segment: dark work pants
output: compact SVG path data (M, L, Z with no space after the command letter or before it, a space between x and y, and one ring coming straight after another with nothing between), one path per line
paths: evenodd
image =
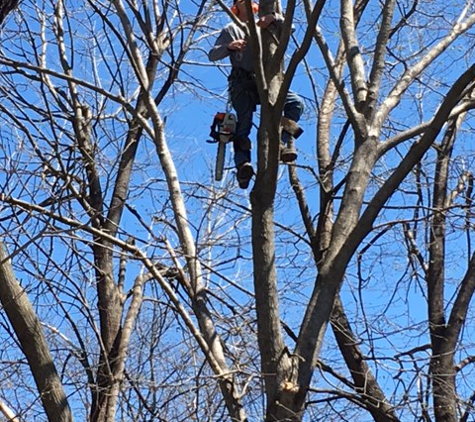
M230 83L230 92L232 104L237 116L237 123L236 132L233 138L234 152L234 159L236 167L245 162L251 162L251 142L249 137L252 127L253 112L256 110L256 106L260 104L256 85L254 80L251 75L241 72L238 76L231 74L229 81ZM304 109L304 104L301 98L293 92L289 91L284 106L284 116L298 123ZM283 131L282 136L282 141L286 145L292 136L287 132Z

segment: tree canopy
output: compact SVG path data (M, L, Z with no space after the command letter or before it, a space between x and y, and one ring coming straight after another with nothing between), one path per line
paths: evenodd
M475 288L475 258L473 248L473 119L475 66L472 61L475 11L471 2L402 0L259 1L259 14L282 13L284 25L260 30L253 21L243 26L252 50L261 105L254 119L252 156L257 173L248 190L238 190L229 150L223 181L214 181L215 146L205 143L214 113L226 108L228 63L209 63L207 54L223 26L234 17L224 1L115 0L109 1L25 0L0 4L1 39L0 64L0 234L0 336L0 411L8 421L234 421L405 421L464 422L474 419L474 344L472 295ZM285 96L290 88L305 98L306 110L300 124L306 132L295 142L300 157L291 165L279 164L280 121Z

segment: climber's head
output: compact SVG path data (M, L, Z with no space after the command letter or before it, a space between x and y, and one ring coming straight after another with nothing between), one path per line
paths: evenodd
M247 0L234 0L234 3L231 9L233 13L241 19L248 16L247 15L247 14L245 2ZM259 10L259 6L258 4L253 2L252 5L252 10L254 14L257 14Z

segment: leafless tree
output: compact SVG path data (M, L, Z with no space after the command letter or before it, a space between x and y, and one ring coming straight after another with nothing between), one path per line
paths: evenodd
M206 133L192 135L186 107L206 100L204 131L211 120L210 105L223 106L227 67L212 70L222 79L217 93L211 92L205 53L230 12L226 3L114 0L110 2L24 1L2 33L1 76L1 230L0 301L3 307L2 328L0 411L10 420L90 421L205 420L251 421L354 420L397 421L402 420L469 421L475 396L470 379L474 354L469 307L474 288L472 239L473 151L471 144L474 69L470 42L475 18L471 4L432 2L305 1L284 3L285 25L260 32L253 22L247 26L261 102L256 143L257 177L249 196L236 190L230 170L222 184L213 184L211 166L202 166ZM285 96L292 82L309 88L305 141L297 140L301 157L284 172L279 163L280 120ZM274 0L261 0L260 14L282 11L282 5ZM315 144L308 142L315 127Z
M49 348L45 341L38 347L21 347L31 368L48 420L71 420L76 400L84 402L82 418L94 421L115 420L120 391L125 379L125 362L144 297L145 284L154 279L169 296L163 303L183 318L183 322L203 350L216 373L227 373L222 352L206 302L201 273L175 168L164 135L164 124L158 108L174 81L199 27L206 22L206 3L190 7L187 15L170 2L143 4L116 2L104 5L94 1L71 5L61 2L23 3L23 19L11 44L14 53L1 57L4 68L2 114L8 125L2 136L16 143L16 151L5 156L8 169L3 191L3 201L7 215L3 220L5 234L12 235L16 224L21 230L14 237L17 250L29 260L19 268L43 287L33 289L35 296L46 290L59 311L70 332L67 336L55 323L48 323L49 311L42 316L47 331L58 335L63 344L63 379L79 379L90 388L90 398L77 389L72 400L59 388L57 400L49 399L53 388L44 374L45 369L55 381L59 381L57 362L49 358ZM130 212L141 226L143 217L134 210L128 197L136 195L130 187L140 146L152 140L167 179L159 183L171 192L171 207L156 216L168 225L171 220L182 251L178 256L164 235L155 234L150 222L142 228L153 246L149 256L147 243L137 245L137 238L120 228L124 212ZM19 285L6 290L1 302L7 310L16 300L16 314L8 311L8 317L23 345L38 329L38 317L31 321L25 316L25 307L16 299ZM170 279L182 284L198 319L198 328L172 288ZM225 376L219 382L231 408L235 399ZM186 275L178 262L184 257L190 276ZM22 316L26 325L36 324L27 331L21 327ZM27 250L34 244L35 254ZM42 298L36 306L44 306ZM161 253L168 257L162 262Z
M363 406L369 410L375 420L397 420L395 409L390 405L358 346L338 295L352 259L365 238L372 232L387 203L436 142L437 137L449 120L472 108L471 93L475 68L468 66L453 80L429 120L401 133L396 130L388 137L386 126L407 92L451 44L472 27L475 16L469 13L470 5L464 5L447 32L421 48L413 58L404 59L405 53L394 55L395 65L388 64L387 53L394 49L392 41L409 28L405 23L418 8L417 4L395 22L396 1L388 1L381 5L377 29L369 45L365 46L358 39L358 27L367 4L342 1L340 7L341 46L334 60L322 30L314 29L324 10L324 2L306 3L307 28L302 40L291 56L284 78L279 80L280 68L275 64L282 62L283 49L275 48L275 38L266 32L262 36L262 51L263 73L258 75L262 103L259 139L257 181L252 193L254 272L259 341L263 374L269 374L266 378L267 420L301 420L332 310L335 337L352 376L353 386ZM320 191L320 211L315 225L309 211L305 190L300 183L295 169L290 169L291 182L297 195L318 271L293 350L289 350L283 339L278 302L278 286L275 268L274 219L273 209L278 151L278 131L272 132L286 91L295 72L295 66L308 52L311 35L315 38L325 61L330 78L323 96L318 121L317 145ZM434 233L440 232L439 245L432 236L427 284L432 353L431 370L435 420L457 420L454 354L473 290L470 280L470 266L456 298L450 321L446 322L445 316L443 243L447 240L443 228L444 219L438 219L435 215L432 226ZM353 144L344 169L335 167L344 152L338 142L332 152L330 138L337 94L344 110L345 116L353 135ZM415 142L397 160L378 187L373 187L375 168L396 149L416 138ZM437 172L434 185L443 184L441 191L435 191L434 198L441 196L441 203L434 206L436 210L447 207L445 175L441 181ZM292 2L287 9L288 21L280 40L285 43L294 12ZM264 13L273 10L273 2L260 2ZM364 50L371 50L372 60L365 60ZM439 156L438 165L447 168L448 160L442 163ZM346 89L343 70L349 77ZM401 71L390 71L392 66L401 67ZM266 86L270 96L263 98ZM335 177L341 178L341 183L335 183Z

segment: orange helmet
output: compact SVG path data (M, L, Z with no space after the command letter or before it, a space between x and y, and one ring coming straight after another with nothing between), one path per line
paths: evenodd
M257 3L253 2L252 5L252 10L254 14L257 14L259 10L259 6ZM231 8L231 11L237 16L239 13L239 11L236 5L234 4ZM236 3L237 0L234 0L234 3Z

